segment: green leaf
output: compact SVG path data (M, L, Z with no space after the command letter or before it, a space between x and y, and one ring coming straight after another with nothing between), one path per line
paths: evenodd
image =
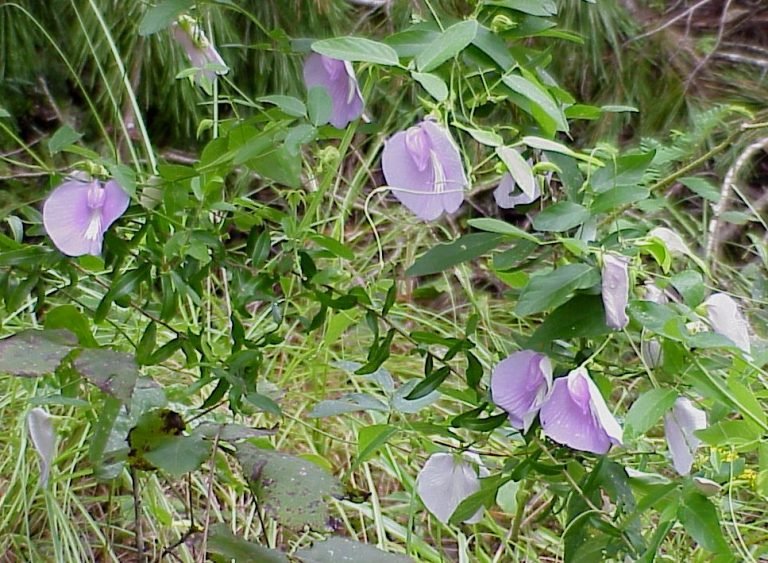
M286 114L295 117L306 117L307 113L307 109L304 103L297 98L291 96L279 95L269 95L258 98L257 101L272 104L276 106Z
M415 61L417 69L421 72L429 72L457 55L471 43L477 34L478 24L476 20L466 20L453 25L444 31L433 41L417 55Z
M357 449L358 454L352 466L352 471L361 463L367 460L382 447L398 432L398 428L387 424L377 424L364 427L359 430L358 435Z
M312 44L312 50L320 54L337 59L355 62L367 62L377 64L395 66L399 64L399 58L397 52L389 45L364 38L347 36L316 41Z
M493 233L471 233L449 243L437 245L416 260L406 271L406 276L423 276L441 272L453 266L479 257L500 245L505 240L504 236Z
M504 478L500 474L480 479L481 489L463 500L456 508L448 521L452 524L457 525L464 521L472 518L481 508L491 506L495 501L499 487L509 478Z
M641 183L646 170L655 156L655 150L645 153L621 156L613 160L606 163L606 166L598 170L592 175L591 182L592 189L596 192L600 193L619 186L636 186Z
M445 101L448 97L449 92L448 87L443 79L436 75L431 73L424 73L413 71L411 73L412 78L416 81L434 98L439 102Z
M342 242L330 237L323 235L314 233L309 235L310 239L317 244L328 250L338 257L348 260L353 260L355 257L353 250Z
M694 308L701 304L704 300L706 295L706 287L702 275L698 272L691 270L686 270L673 276L670 280L673 286L681 295L686 305L690 307Z
M742 447L746 445L755 443L760 439L762 434L760 429L754 424L745 420L723 420L696 432L696 436L709 445L714 446L727 446Z
M98 349L85 349L74 361L74 366L77 371L104 392L109 394L124 402L130 401L139 371L133 355L104 348Z
M405 398L407 400L415 400L420 399L437 390L446 378L450 375L450 371L447 366L433 371L417 384Z
M353 563L357 562L374 563L409 563L413 560L406 556L387 553L372 546L340 537L331 537L323 541L315 543L311 548L298 550L295 555L304 563L337 563L346 562Z
M275 435L277 432L277 427L269 428L256 428L234 423L225 423L203 422L194 429L194 433L208 439L218 439L222 441L231 442L252 438Z
M585 264L568 264L550 272L532 276L520 296L515 311L516 315L525 316L535 314L561 305L566 302L575 290L588 288L593 286L599 282L599 274L596 269Z
M727 384L730 391L739 406L739 410L744 417L756 422L762 427L766 428L766 415L763 408L754 391L733 377L730 377Z
M517 150L507 147L502 146L496 148L496 153L505 165L513 179L521 190L530 197L533 197L536 189L536 180L530 166L520 154Z
M680 178L679 182L704 199L713 203L718 203L720 199L720 189L710 181L704 178L692 177Z
M207 553L223 557L222 561L238 563L289 563L289 560L285 554L235 536L225 523L219 523L212 526L207 537L206 545Z
M428 394L418 399L410 400L406 398L421 381L417 379L411 379L406 382L396 390L391 400L391 406L393 410L403 413L412 414L434 403L440 398L440 394L436 391Z
M523 76L517 75L506 75L502 79L505 85L516 94L520 95L531 104L531 108L520 107L531 113L541 126L549 132L568 130L568 125L563 113L549 93L540 85Z
M48 141L48 148L51 155L56 154L78 141L83 136L67 125L64 125L58 129Z
M315 126L319 126L328 123L332 115L332 100L326 89L318 86L309 89L307 103L308 113L310 122Z
M601 161L589 155L579 153L558 142L534 136L524 136L520 142L532 148L564 155L586 162L594 166L603 166ZM564 167L559 160L554 162L561 170ZM578 187L581 187L581 181L578 181Z
M64 358L77 346L77 337L67 330L61 329L57 330L26 330L4 339L0 341L0 373L26 377L38 377L55 372Z
M678 518L692 538L706 550L715 553L729 553L729 547L723 535L716 508L705 496L695 492L691 492L684 497L678 509Z
M511 224L501 220L492 218L477 218L468 220L468 224L472 227L483 231L500 234L507 235L511 237L523 239L540 245L539 239L533 235Z
M144 454L144 458L159 469L171 475L179 476L196 470L209 458L212 444L201 435L194 434L189 436L180 435L174 436L165 436L156 440L149 451Z
M639 186L620 186L608 190L597 195L590 206L590 210L594 213L601 213L609 211L621 206L630 204L645 200L650 196L650 189Z
M605 324L605 313L601 295L577 295L549 314L527 342L526 346L536 350L546 350L554 340L573 340L577 338L592 338L610 333L611 329Z
M550 206L546 208L535 217L533 221L534 228L539 231L550 232L563 232L574 228L582 224L590 218L590 211L578 204L567 201L562 201Z
M312 463L301 458L278 452L259 448L249 443L245 442L237 445L236 454L247 480L257 497L262 508L284 526L297 531L307 526L320 532L329 528L328 496L340 497L342 493L340 485L334 477Z
M639 397L633 404L626 416L624 426L624 435L625 439L632 439L643 434L653 427L664 414L671 409L677 397L677 393L672 389L652 389Z
M139 25L138 31L140 36L146 36L157 32L171 25L182 12L188 9L194 4L194 0L164 0L159 4L149 9L144 15Z
M488 5L504 7L534 16L546 17L556 15L557 13L557 6L554 0L483 0L483 4Z
M321 401L314 406L312 410L308 415L309 418L323 418L352 412L373 411L388 412L388 406L378 399L370 395L362 393L351 393L343 396L338 399Z

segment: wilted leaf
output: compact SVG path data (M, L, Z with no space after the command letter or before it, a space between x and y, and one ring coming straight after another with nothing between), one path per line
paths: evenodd
M27 330L0 341L0 372L16 376L37 377L52 373L57 369L61 362L77 345L77 337L67 330Z
M237 446L237 457L242 467L246 477L261 505L268 513L283 525L294 530L299 530L307 526L315 530L321 531L329 528L328 496L340 497L342 492L339 484L334 477L309 461L287 454L259 448L249 443L242 443Z
M225 423L203 422L194 429L194 433L209 439L214 439L217 435L219 440L226 441L234 441L257 437L274 435L277 431L277 427L271 428L255 428L233 423Z
M56 440L50 415L43 408L35 408L30 410L27 416L28 431L33 444L40 458L41 474L40 483L46 485L50 468L54 459L56 446Z
M74 360L74 366L76 370L104 392L112 395L124 402L130 401L139 371L133 355L108 349L103 348L99 349L86 349Z

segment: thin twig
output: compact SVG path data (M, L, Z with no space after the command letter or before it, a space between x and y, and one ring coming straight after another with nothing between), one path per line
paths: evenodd
M137 556L137 562L142 563L146 562L141 515L141 501L140 492L137 474L137 470L133 467L131 467L130 472L132 483L132 487L134 506L135 532Z
M711 59L716 52L720 45L724 32L728 13L732 0L726 0L722 10L718 26L718 30L714 45L704 58L700 60L696 66L691 72L687 78L684 90L684 94L688 91L695 77L698 73Z
M700 7L710 2L712 0L700 0L699 2L688 9L675 16L656 28L647 32L629 39L625 44L645 38L655 34L671 26L678 21L691 15Z

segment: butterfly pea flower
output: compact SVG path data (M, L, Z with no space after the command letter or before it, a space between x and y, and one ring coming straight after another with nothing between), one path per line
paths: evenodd
M727 295L722 293L716 293L708 297L704 304L707 311L707 315L709 322L715 333L719 334L728 338L739 348L749 355L751 348L749 333L749 326L738 305L734 299Z
M520 205L527 205L538 199L541 195L541 191L537 183L535 184L533 193L529 195L520 189L515 182L511 174L507 173L502 178L499 185L493 193L496 202L498 206L504 209L510 209Z
M708 427L706 414L703 410L696 408L690 400L684 397L678 397L671 410L664 417L665 434L675 470L681 475L688 475L691 470L696 451L700 443L694 432Z
M43 223L47 233L60 251L69 256L79 256L87 254L97 255L101 253L104 234L108 229L127 209L130 198L115 180L111 180L104 184L94 179L71 178L56 188L45 201L43 209Z
M619 424L608 408L604 399L584 367L572 371L565 377L555 379L550 395L542 405L539 415L544 434L556 442L574 449L600 454L607 453L611 445L622 445L622 430Z
M611 254L605 254L603 258L602 277L602 296L605 312L605 322L608 327L615 330L621 330L628 324L629 320L626 312L629 296L629 284L628 261L627 257Z
M386 142L382 157L382 166L385 179L397 199L420 218L427 221L437 219L443 212L452 213L458 209L464 200L464 191L468 183L459 150L448 131L433 121L428 119L404 131L398 132Z
M196 23L194 19L188 16L181 16L172 26L172 33L174 38L184 50L193 67L199 70L195 75L195 82L200 86L204 87L211 84L217 79L217 75L225 75L228 71L226 63L202 30ZM222 67L214 70L206 67L210 65L216 65Z
M304 80L307 88L319 87L325 90L331 99L332 107L330 122L336 128L343 129L352 121L360 117L363 113L364 103L354 71L350 62L336 59L313 52L306 60L303 69Z
M515 428L527 432L540 409L552 385L552 368L550 360L545 355L528 350L523 350L512 354L501 362L494 368L491 378L491 391L494 403L506 411L509 416L510 424Z
M651 230L648 235L659 239L663 242L670 254L674 256L691 255L691 251L683 240L681 236L672 230L665 227L658 227Z
M663 358L663 352L661 344L656 338L647 338L647 330L643 329L642 339L640 346L641 355L646 365L650 368L654 368L662 364ZM644 286L644 293L643 300L650 301L659 304L666 304L669 300L665 292L652 282L647 282Z
M462 456L446 453L436 453L431 455L417 476L416 487L417 492L426 507L438 520L444 524L448 523L451 517L461 502L473 494L480 490L479 476L487 476L488 472L477 455L466 451ZM482 518L482 509L480 509L464 523L478 523Z

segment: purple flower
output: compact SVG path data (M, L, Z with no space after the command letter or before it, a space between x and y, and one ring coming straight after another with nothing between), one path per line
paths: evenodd
M610 254L605 254L603 258L602 277L602 298L605 310L605 317L606 325L615 330L623 329L629 322L626 312L629 296L629 285L628 262L627 257Z
M60 251L69 256L78 256L86 254L100 255L104 234L113 222L123 214L128 207L130 198L113 179L103 185L97 180L85 180L73 178L58 186L46 200L43 209L43 221L46 232Z
M382 157L382 168L387 183L391 188L396 198L421 219L426 220L436 220L443 212L452 213L459 208L464 199L464 191L468 183L464 170L460 153L448 131L431 120L425 120L405 131L398 132L386 142Z
M663 351L661 343L656 338L648 338L647 334L648 330L644 328L642 332L642 337L640 347L641 355L646 365L650 368L655 368L662 364L663 358ZM665 292L652 282L646 282L644 285L644 300L660 304L668 303L669 300Z
M572 448L599 454L606 454L613 444L621 445L622 431L618 423L609 410L602 396L584 367L571 371L565 378L559 378L554 381L552 391L542 406L540 412L540 420L544 433L554 441Z
M320 87L328 93L332 103L332 110L330 122L333 126L339 129L346 127L348 123L360 117L363 112L364 103L352 65L347 61L338 60L317 53L313 53L306 59L303 70L304 80L307 88Z
M198 69L194 79L199 86L205 87L204 78L209 86L215 81L218 75L222 75L228 72L227 67L215 70L207 69L207 65L212 64L226 67L226 64L218 52L208 39L205 34L190 16L182 16L172 26L172 33L177 42L181 45L194 68Z
M517 429L521 429L526 433L535 418L552 385L552 368L550 360L545 355L528 350L523 350L512 354L501 362L494 368L491 378L491 390L494 403L506 411L509 415L510 424Z
M444 524L448 523L451 517L460 503L480 489L479 474L485 477L488 473L477 454L466 452L459 458L453 454L445 453L436 453L431 455L418 475L416 483L416 490L427 509L431 512ZM478 523L482 518L482 508L464 522L468 523Z
M692 402L684 397L679 397L670 412L665 415L664 420L665 434L675 470L681 475L689 475L696 451L701 441L694 435L695 431L707 428L707 418L705 412L693 406Z
M704 304L706 307L709 322L715 332L730 339L736 346L748 354L750 353L751 347L749 333L749 326L738 305L734 299L727 295L722 293L716 293L708 297Z
M534 186L534 192L530 195L521 190L516 184L511 174L507 173L502 178L499 185L494 192L494 198L498 206L505 209L510 209L520 205L526 205L531 203L541 196L541 191L537 183Z

